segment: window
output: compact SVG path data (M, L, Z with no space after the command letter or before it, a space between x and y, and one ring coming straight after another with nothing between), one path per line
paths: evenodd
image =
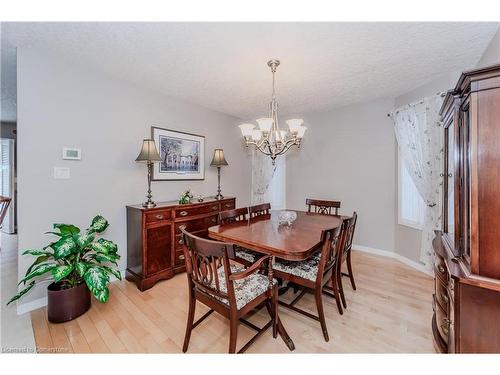
M422 229L424 206L424 202L411 178L411 177L399 152L398 153L398 163L399 167L398 180L398 223L404 225L418 229Z
M286 205L285 201L286 191L285 189L286 187L285 173L286 169L286 157L284 156L280 156L276 159L276 163L274 167L270 167L275 169L274 170L269 186L269 201L273 209L284 209Z

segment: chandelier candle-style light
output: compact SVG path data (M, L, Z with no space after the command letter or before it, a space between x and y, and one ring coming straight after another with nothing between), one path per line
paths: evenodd
M291 146L295 145L299 147L307 127L303 126L303 119L293 119L287 120L288 130L280 130L278 122L278 104L276 100L275 89L275 78L276 68L280 65L280 60L271 60L266 64L271 68L272 74L272 98L269 104L269 117L257 119L258 129L255 125L247 123L239 125L247 147L253 145L261 152L271 157L273 166L277 156L285 153Z

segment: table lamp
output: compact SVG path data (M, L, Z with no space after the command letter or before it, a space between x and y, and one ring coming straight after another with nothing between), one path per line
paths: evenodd
M146 208L151 208L156 206L153 200L152 202L151 183L152 168L154 162L160 162L161 158L156 148L154 140L150 139L144 139L143 142L142 148L139 155L135 160L137 162L147 163L148 170L148 174L147 176L148 180L148 184L147 201L141 205Z
M224 154L223 149L215 149L214 152L213 158L210 164L210 166L217 167L218 175L218 186L217 195L214 197L218 200L223 199L223 197L221 193L220 178L220 170L222 166L227 166L228 164L224 156Z

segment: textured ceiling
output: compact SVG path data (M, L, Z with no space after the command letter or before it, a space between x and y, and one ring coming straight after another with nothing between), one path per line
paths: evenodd
M281 114L299 114L324 110L381 97L397 96L431 80L439 74L474 67L497 29L499 23L439 23L12 23L2 24L3 47L33 46L65 57L143 86L244 119L252 119L266 114L271 88L271 75L266 63L269 58L279 58L282 62L277 73L277 93Z

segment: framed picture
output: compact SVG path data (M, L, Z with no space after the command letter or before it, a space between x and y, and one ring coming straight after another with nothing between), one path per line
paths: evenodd
M154 164L152 180L156 181L167 180L204 180L204 159L205 137L203 136L155 127L151 127L152 136L162 161Z

